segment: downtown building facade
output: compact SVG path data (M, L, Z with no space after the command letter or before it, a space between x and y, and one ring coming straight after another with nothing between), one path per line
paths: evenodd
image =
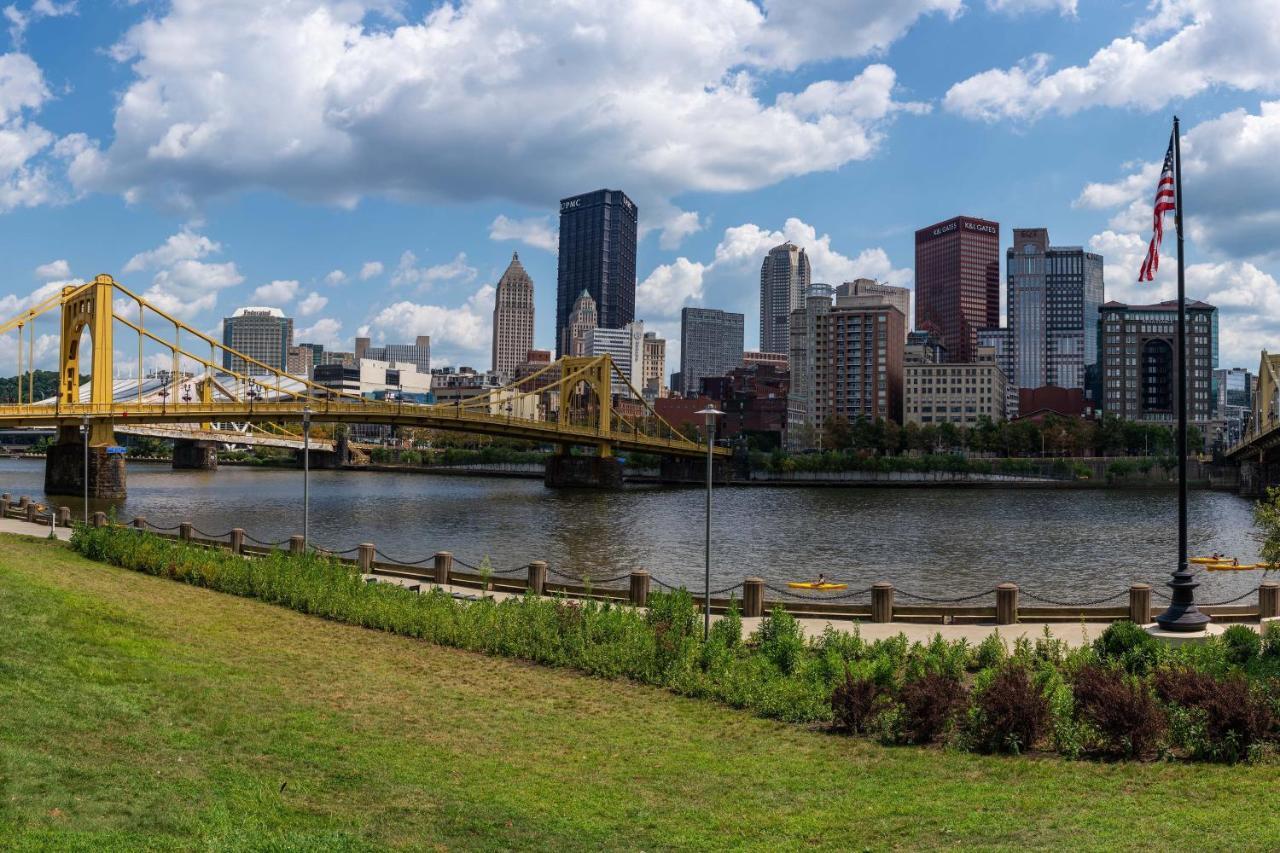
M999 223L969 216L959 216L915 231L915 329L938 332L951 358L963 362L972 361L976 355L978 330L999 327L1000 288L999 283L1000 239Z
M656 332L644 332L643 341L643 384L640 388L646 400L652 401L667 396L666 367L666 340L658 337Z
M911 313L911 291L907 288L890 285L865 278L859 278L852 281L844 283L836 287L834 292L837 305L847 307L873 306L887 304L897 308L910 323Z
M1098 362L1098 316L1104 293L1103 256L1086 251L1080 246L1052 247L1046 228L1020 228L1013 231L1012 243L1006 254L1008 343L1012 360L1011 384L1016 388L1037 388L1045 386L1086 389L1089 369Z
M377 347L371 346L371 339L367 337L355 337L354 360L358 362L367 359L401 365L412 364L420 374L430 374L430 337L425 335L417 336L414 344L387 344Z
M1214 369L1213 376L1215 400L1214 418L1222 422L1221 442L1223 446L1231 446L1239 442L1249 429L1249 424L1252 414L1256 379L1250 371L1244 368Z
M789 351L790 343L789 325L792 312L802 307L810 285L811 269L805 250L788 241L770 250L762 263L760 275L760 351L785 354Z
M574 303L569 319L566 338L566 349L561 351L560 355L581 356L587 355L587 349L586 342L588 333L599 326L596 304L594 300L588 292L584 290Z
M492 369L502 377L511 378L533 348L534 336L534 283L519 260L518 253L513 253L512 261L497 283L492 328Z
M285 316L281 309L269 307L245 307L234 310L232 317L223 318L222 344L261 364L251 362L223 351L223 367L228 370L246 375L264 375L270 372L259 364L287 373L289 365L289 351L293 344L293 319Z
M589 331L585 339L585 355L592 357L608 354L625 381L615 374L611 376L611 393L626 398L633 396L628 388L627 383L638 392L642 392L644 371L645 341L644 324L640 321L634 321L619 329L598 327Z
M597 319L595 327L621 329L635 319L638 211L631 199L621 190L601 190L560 200L560 209L556 323L556 348L559 355L570 354L569 326L575 303L585 290L596 305Z
M1149 305L1130 305L1112 301L1102 304L1100 311L1102 358L1101 373L1104 411L1126 420L1155 424L1171 425L1176 421L1180 403L1177 385L1178 346L1177 335L1178 304L1176 299ZM1186 304L1187 339L1188 420L1203 425L1211 421L1214 413L1213 374L1218 362L1218 317L1216 307L1203 302L1188 300Z
M994 422L1005 420L1006 405L1006 377L996 361L994 349L979 347L976 361L968 363L918 363L906 365L904 381L904 422L923 425L948 423L967 428L976 427L984 418Z
M700 394L702 379L710 377L721 377L741 364L744 352L744 315L715 309L685 306L681 311L681 351L680 390L687 398Z

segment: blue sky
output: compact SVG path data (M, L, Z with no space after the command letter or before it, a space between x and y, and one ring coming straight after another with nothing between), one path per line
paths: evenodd
M1117 2L1086 0L884 0L551 2L446 4L381 0L18 1L6 9L7 45L0 59L0 257L7 280L0 303L4 317L60 283L106 271L199 328L216 333L221 318L242 304L275 304L295 316L298 336L348 350L357 332L390 342L431 334L436 363L488 367L492 287L516 249L536 282L536 344L553 345L556 207L560 197L607 186L625 189L641 207L638 315L669 338L674 371L680 306L697 303L746 313L748 347L756 343L758 267L765 250L786 236L810 249L816 279L835 283L861 274L911 286L914 229L962 212L998 220L1006 246L1013 226L1047 226L1054 243L1088 246L1106 255L1108 299L1168 298L1176 276L1171 240L1155 285L1133 282L1148 234L1151 198L1173 113L1183 117L1190 293L1222 307L1223 364L1256 368L1259 348L1280 346L1280 263L1275 242L1280 206L1280 35L1272 0ZM54 358L46 336L41 364Z

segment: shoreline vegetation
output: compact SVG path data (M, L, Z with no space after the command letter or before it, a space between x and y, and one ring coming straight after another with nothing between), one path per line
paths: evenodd
M416 592L391 584L368 584L355 568L314 554L293 556L279 551L254 559L161 538L127 527L76 528L70 546L91 560L261 601L332 620L498 657L510 657L599 677L660 687L678 695L716 702L766 718L871 738L887 745L933 745L976 753L1056 753L1067 758L1192 760L1227 762L1274 760L1280 745L1280 625L1268 625L1262 635L1240 624L1203 643L1169 648L1129 621L1112 624L1095 643L1074 649L1048 636L1033 642L1020 638L1010 649L997 633L977 645L937 638L928 643L909 643L905 635L867 643L858 634L832 630L808 638L794 617L779 607L745 641L736 604L702 637L700 613L687 591L651 594L648 609L533 596L505 599L461 600L439 590ZM1280 490L1273 491L1256 516L1274 545Z

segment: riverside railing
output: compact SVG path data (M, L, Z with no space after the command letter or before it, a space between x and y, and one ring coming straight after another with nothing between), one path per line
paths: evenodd
M963 596L940 596L898 588L883 580L863 589L816 594L776 586L759 577L750 576L739 582L710 592L711 611L723 614L736 601L744 617L761 617L776 605L801 618L945 625L1090 622L1103 623L1126 620L1142 624L1153 623L1153 599L1167 601L1169 596L1145 583L1133 583L1125 590L1091 600L1071 602L1044 597L1009 582ZM252 559L283 549L298 555L308 550L356 568L371 580L407 581L409 589L438 586L520 595L527 594L583 598L644 607L653 588L671 592L680 588L640 568L606 577L585 577L560 571L541 559L514 566L488 567L456 557L452 552L441 551L414 559L386 553L370 542L343 549L305 545L301 534L278 540L260 540L239 527L224 531L204 531L187 520L172 526L156 525L136 516L128 527L201 547L222 548ZM1198 605L1220 623L1251 622L1280 617L1280 581L1264 579L1256 587L1232 598ZM51 512L60 527L72 526L70 508L42 507L24 496L15 503L8 494L0 495L0 516L49 525ZM95 512L91 523L98 528L110 524L106 513ZM691 596L700 607L704 599L690 589ZM610 585L626 580L625 588Z

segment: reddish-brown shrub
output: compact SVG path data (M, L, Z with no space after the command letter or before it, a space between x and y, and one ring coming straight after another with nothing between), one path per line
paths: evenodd
M942 735L955 713L965 705L966 691L957 679L948 675L929 673L919 678L908 681L902 686L899 697L902 708L902 734L908 742L920 744L934 742Z
M836 685L831 696L831 705L833 713L833 726L838 730L853 733L865 733L876 710L881 694L880 688L871 680L862 678L855 678L846 666L844 680Z
M1276 725L1275 713L1261 690L1254 689L1244 675L1235 672L1222 678L1187 668L1167 668L1155 672L1154 684L1157 695L1166 702L1198 713L1197 725L1183 732L1184 745L1197 758L1233 762L1248 757L1252 749L1270 735Z
M976 748L993 752L1023 752L1033 747L1042 735L1048 715L1048 702L1040 689L1033 683L1027 670L1022 665L1008 664L996 673L992 682L976 696L972 735Z
M1158 745L1167 727L1165 715L1145 683L1118 670L1086 665L1077 674L1073 682L1077 716L1092 725L1100 735L1099 751L1115 757L1140 757L1152 753Z

